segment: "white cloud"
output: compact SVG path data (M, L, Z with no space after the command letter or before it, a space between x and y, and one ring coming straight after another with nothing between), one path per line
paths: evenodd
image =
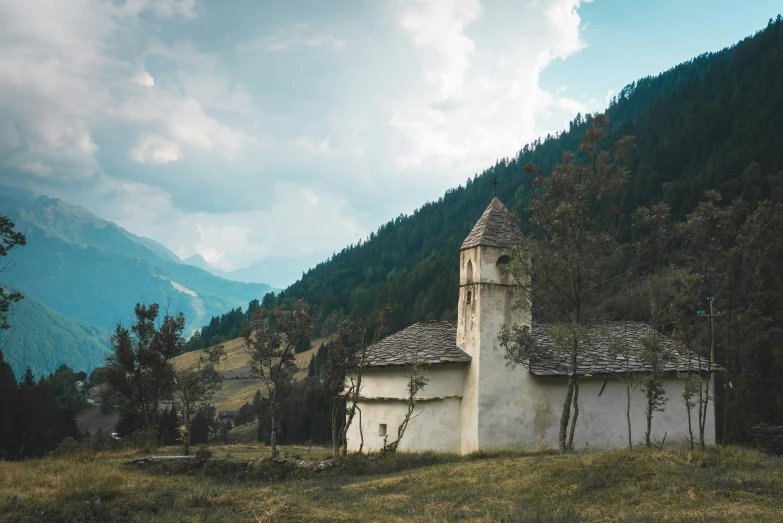
M131 151L131 155L136 162L143 163L151 163L155 164L166 163L179 160L182 156L179 145L176 143L158 135L149 135L141 137L137 147Z
M321 141L319 141L312 137L308 136L304 136L295 140L295 144L310 153L327 156L332 156L339 155L340 151L333 148L329 142L328 138Z
M442 100L461 96L465 74L470 66L470 60L475 48L475 43L465 35L465 28L478 18L481 12L479 0L411 0L404 8L400 18L400 26L410 34L414 46L423 50L428 56L424 63L424 79L435 87L437 96Z
M310 48L319 48L332 49L338 51L342 50L346 47L347 42L331 33L325 32L312 32L308 24L296 24L279 29L271 35L256 39L248 43L236 45L239 51L250 51L262 49L271 52L276 52Z
M146 87L152 87L155 85L155 81L153 77L146 71L141 71L135 76L133 80L140 85Z
M400 100L387 121L399 138L395 150L395 165L402 171L425 171L439 174L450 184L461 182L467 174L482 170L499 158L512 155L547 128L559 129L580 111L584 113L594 108L594 100L578 101L565 95L567 86L561 86L552 93L538 86L540 74L552 60L566 58L584 47L580 34L581 20L578 14L579 0L558 0L544 4L534 1L514 4L514 16L502 16L489 8L483 9L476 0L442 1L407 0L402 2L399 26L409 35L411 44L418 52L422 83Z
M5 166L21 169L36 175L66 179L71 176L93 175L99 167L95 158L98 148L93 138L92 128L109 123L138 123L144 126L136 144L126 144L131 157L142 163L166 163L182 158L188 150L212 153L231 158L250 140L244 133L207 114L202 104L173 85L158 85L149 71L138 65L147 56L121 56L110 53L116 38L128 31L139 33L137 16L145 12L161 18L191 18L195 16L194 0L130 0L120 5L110 2L79 0L64 2L40 0L25 2L0 2L0 109L10 115L1 126L0 138L13 139L14 145L0 143L0 150L10 148L14 151L5 161ZM191 58L203 66L205 59L190 46ZM29 167L39 165L45 156L47 169ZM220 98L221 92L210 92L212 100ZM238 99L245 104L240 85Z
M219 27L206 15L209 5L187 0L73 0L66 2L52 0L0 1L0 139L0 171L9 167L19 183L78 203L138 234L156 239L184 257L198 252L221 269L237 268L267 256L332 252L358 240L390 216L411 210L519 148L543 132L559 130L577 112L595 109L596 100L578 96L574 85L543 89L538 79L551 60L570 56L582 47L578 0L524 1L503 4L468 0L402 0L370 12L339 14L340 26L326 26L325 17L307 24L293 24L302 14L292 10L273 24L265 19L251 29L204 38ZM257 3L223 10L219 23L228 25L230 16L247 18Z
M51 175L52 171L51 166L44 164L40 162L27 162L29 163L24 163L18 166L21 170L26 171L32 173L41 177L47 177Z

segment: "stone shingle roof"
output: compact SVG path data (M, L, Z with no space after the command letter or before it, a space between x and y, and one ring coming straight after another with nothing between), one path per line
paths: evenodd
M432 321L418 323L385 338L368 349L368 367L400 366L410 364L414 357L425 364L459 363L470 363L472 357L456 346L456 327L453 323ZM611 355L613 344L618 341L629 348L631 372L644 372L650 369L639 359L642 349L641 338L654 330L643 322L609 322L604 329L595 329L592 346L581 351L577 362L579 374L608 374L624 372L626 363L622 356L613 359ZM530 362L529 371L536 376L568 376L568 352L559 350L546 332L548 325L533 323L532 333L537 345L537 355ZM688 371L687 355L677 354L673 339L661 335L661 343L672 355L672 361L665 364L666 372ZM691 353L690 371L707 370L707 360ZM722 370L718 365L712 364L713 371Z
M456 363L465 363L471 361L471 357L456 346L456 327L453 323L432 321L417 323L385 338L368 349L368 363L370 367L399 366L410 364L414 359L427 364Z
M491 202L479 219L470 233L465 239L460 249L467 249L479 246L507 247L519 244L522 240L522 235L513 217L496 196Z
M595 336L591 347L582 350L577 362L578 373L601 374L622 373L626 367L626 362L621 355L614 359L611 354L613 344L618 341L631 350L625 351L629 356L630 368L632 372L644 372L650 369L640 359L642 348L641 340L644 335L654 331L649 325L641 322L610 322L605 330L599 329L594 330ZM534 323L531 330L536 343L539 354L531 360L529 370L536 376L567 376L569 367L567 351L561 351L556 347L554 342L546 333L547 326ZM688 371L688 355L677 354L675 343L671 338L661 335L661 344L672 356L672 361L665 365L666 372ZM708 364L707 360L691 353L690 371L702 368L706 371ZM721 370L717 365L713 364L712 371Z

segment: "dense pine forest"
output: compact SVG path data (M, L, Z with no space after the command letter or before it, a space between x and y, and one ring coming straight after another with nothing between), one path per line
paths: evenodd
M609 118L607 145L624 135L634 135L637 144L626 159L630 175L617 209L625 217L639 207L662 201L669 206L672 219L682 222L705 202L705 191L714 190L721 195L719 207L741 199L750 213L761 201L783 204L783 90L783 22L779 16L757 34L719 52L704 54L656 76L645 77L625 87L612 99L604 114ZM344 318L366 316L388 304L392 309L388 332L395 332L417 321L455 319L458 290L457 249L493 196L493 180L498 180L497 195L518 217L524 234L532 231L525 218L534 179L523 168L534 163L543 177L561 160L565 151L577 151L581 137L592 121L593 115L578 115L564 132L533 141L513 157L500 159L493 166L407 216L401 215L385 224L364 241L349 246L306 273L301 279L276 296L266 295L261 305L265 308L302 298L312 305L316 335L329 335ZM728 387L737 397L736 425L726 430L734 441L749 441L751 423L780 421L783 410L783 381L779 377L783 362L773 328L766 340L741 359L725 345L726 331L718 341L717 358L732 359L735 375L719 383L719 395ZM212 321L189 346L190 350L235 335L248 313L237 310ZM685 245L676 245L676 250L659 262L659 266L675 263L697 271L698 261ZM644 312L607 303L607 310L616 315L645 321ZM779 307L768 301L765 312L777 326L783 320ZM319 353L311 365L310 374L317 374L324 355ZM719 425L727 413L719 398ZM628 239L634 234L628 225Z

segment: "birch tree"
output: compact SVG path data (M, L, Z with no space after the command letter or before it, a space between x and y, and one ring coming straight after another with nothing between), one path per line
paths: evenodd
M390 443L387 443L387 437L384 437L383 454L396 452L411 420L418 416L421 412L415 415L414 414L417 405L418 395L426 386L429 380L425 375L426 367L426 362L421 359L420 354L420 349L421 345L418 339L411 353L405 355L406 360L406 364L403 368L402 374L406 381L407 398L406 403L406 413L398 427L397 432L397 438Z
M620 360L622 363L621 369L612 374L625 385L626 391L626 406L625 413L627 428L628 446L629 450L633 448L632 436L631 413L631 393L638 385L638 375L632 365L632 359L636 356L635 351L630 344L625 342L628 337L624 336L622 338L613 340L610 349L610 357L615 361Z
M299 299L291 308L284 305L276 306L271 313L265 309L256 309L249 326L244 333L244 345L249 358L252 375L260 379L267 393L270 422L270 446L273 457L278 457L278 439L279 409L278 396L284 387L292 382L297 369L294 348L303 340L312 336L313 320L309 313L309 304Z
M350 355L345 361L345 378L344 395L346 403L345 419L340 436L343 446L343 454L346 455L348 446L347 433L357 415L360 438L359 453L363 451L363 434L361 418L361 410L359 406L363 375L369 363L369 348L380 340L384 335L387 329L389 316L393 310L388 305L362 322L349 321L342 324L343 333L350 339L355 339L355 346Z

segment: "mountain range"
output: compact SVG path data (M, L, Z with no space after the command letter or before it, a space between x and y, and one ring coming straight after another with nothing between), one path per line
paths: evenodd
M13 335L7 342L5 352L15 369L34 364L40 372L51 371L64 362L88 370L101 360L97 355L107 347L108 337L104 334L120 322L129 324L132 320L134 306L137 302L158 303L171 312L184 312L187 322L187 332L191 332L211 318L273 291L272 287L265 284L230 281L183 262L172 251L149 239L140 237L73 204L44 196L33 198L19 191L4 188L0 193L0 214L9 216L18 230L26 236L27 244L11 252L12 269L2 273L3 283L23 292L31 301L17 310L16 321L20 323L23 310L36 310L35 319L25 320L24 335ZM44 332L55 324L65 326L53 336L62 347L62 358L44 358L28 338L37 326ZM94 332L87 345L78 332ZM80 346L83 359L73 357Z
M283 289L297 280L310 268L314 266L326 257L322 254L315 254L299 257L270 257L242 268L231 271L222 271L211 266L200 254L197 253L182 260L185 263L203 269L217 276L234 281L245 282L264 282L278 289Z

